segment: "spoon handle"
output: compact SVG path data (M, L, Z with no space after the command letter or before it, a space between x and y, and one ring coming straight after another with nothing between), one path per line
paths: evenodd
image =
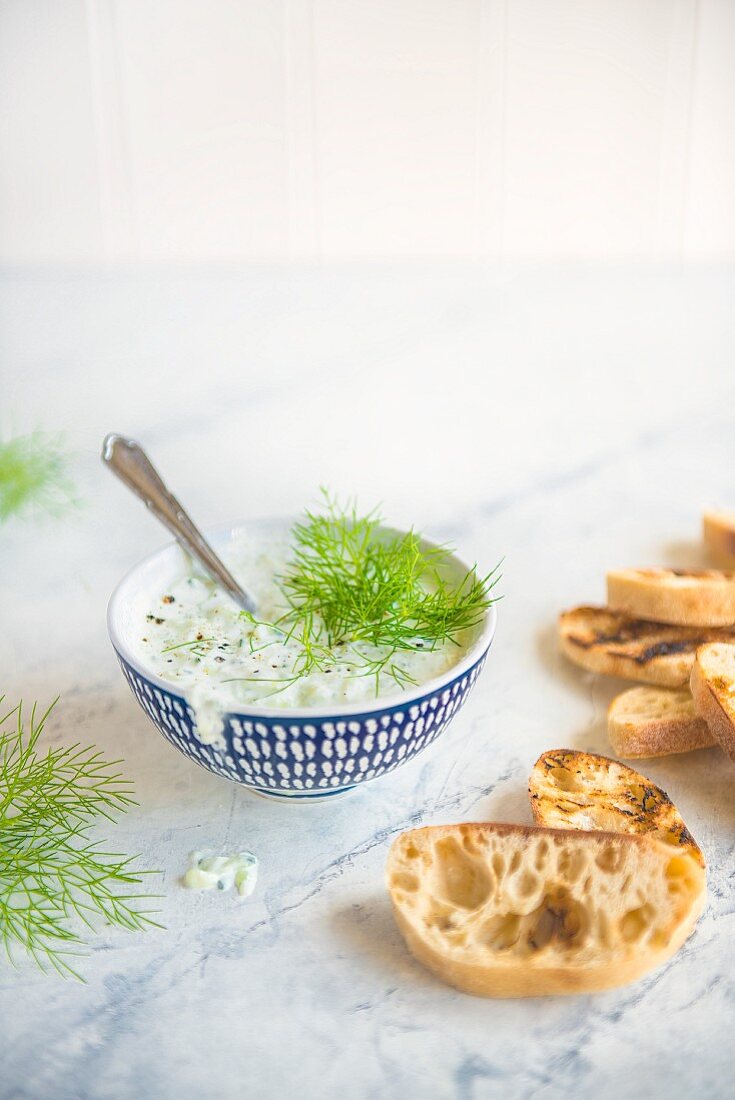
M111 432L103 441L102 460L147 506L153 513L173 534L185 550L198 561L208 575L223 587L238 605L251 614L255 614L255 603L251 596L241 588L205 539L176 498L168 489L143 449L136 441Z

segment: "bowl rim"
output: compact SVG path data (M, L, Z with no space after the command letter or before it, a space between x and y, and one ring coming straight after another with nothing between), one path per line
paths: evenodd
M351 703L322 703L315 706L281 707L248 704L246 709L226 712L227 717L280 719L285 722L291 719L337 718L366 715L407 707L426 696L440 692L472 669L487 652L494 638L497 625L497 610L494 602L486 611L480 634L468 648L463 658L438 676L414 685L402 692ZM158 558L180 544L174 539L149 554L128 569L113 590L107 605L106 620L108 635L115 651L140 676L161 690L186 700L186 692L174 681L167 680L145 667L124 641L118 622L125 591L138 572L142 572ZM202 527L203 534L216 543L218 539L234 535L238 530L256 527L282 527L297 522L298 517L272 516L246 519ZM452 561L465 571L471 569L457 553L451 552ZM432 546L438 545L421 535L421 541ZM386 530L400 531L386 524Z

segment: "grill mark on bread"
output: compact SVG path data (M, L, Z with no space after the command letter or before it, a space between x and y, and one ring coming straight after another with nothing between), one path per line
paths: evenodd
M653 577L663 577L669 575L681 578L695 578L718 579L728 578L733 576L733 571L704 569L699 570L695 569L685 569L669 568L667 569L640 569L635 571L641 575Z
M669 656L681 653L694 652L702 642L698 639L675 642L662 642L656 643L650 646L637 655L627 655L638 664L644 665L657 657Z
M654 568L640 568L633 571L639 576L663 579L667 576L672 576L680 578L694 578L715 580L730 579L735 576L735 572L727 570L702 569Z
M710 578L721 579L722 576L730 577L734 574L728 571L701 570L685 569L671 569L667 571L677 577ZM652 571L652 575L655 575L655 571Z
M684 848L704 865L702 854L680 815L666 792L640 773L608 757L569 749L547 751L536 762L529 781L532 811L537 822L545 826L584 829L596 828L609 829L614 818L620 818L621 832L642 833L651 831L668 841L673 846Z
M583 606L562 614L562 622L566 616L574 614L596 618L604 617L610 622L612 629L607 629L591 627L584 635L572 629L566 636L567 641L581 649L609 648L611 652L640 664L645 664L656 658L685 653L692 653L700 646L714 641L735 642L735 627L721 627L701 628L671 625L633 617L610 609L591 606ZM630 644L654 638L641 652L631 651ZM618 653L614 647L628 647Z
M694 652L700 645L705 644L708 639L699 636L695 638L669 642L663 641L652 644L638 654L633 654L628 651L619 652L619 656L624 656L640 664L644 664L656 657L688 652ZM606 646L611 647L625 645L630 642L639 640L641 634L649 633L652 627L659 626L639 619L638 622L643 629L636 631L632 630L613 634L598 633L590 639L582 638L577 635L571 634L567 637L569 642L583 649L589 649Z

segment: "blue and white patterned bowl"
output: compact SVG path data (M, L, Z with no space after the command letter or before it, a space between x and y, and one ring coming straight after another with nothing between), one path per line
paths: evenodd
M486 660L496 627L496 608L490 607L463 659L439 677L392 696L356 704L294 709L259 706L225 716L224 745L203 744L196 736L194 714L186 699L168 682L145 668L130 642L144 602L164 590L182 569L182 552L173 543L141 562L119 583L108 606L108 631L125 677L136 699L164 737L184 754L214 774L233 780L260 795L292 801L316 801L328 799L390 772L416 756L439 737L466 700ZM224 546L239 529L281 535L293 525L289 520L250 521L206 532L215 548ZM463 574L467 567L454 555L451 565Z

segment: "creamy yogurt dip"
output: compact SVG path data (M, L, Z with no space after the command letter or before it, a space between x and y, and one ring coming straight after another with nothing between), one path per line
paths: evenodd
M189 866L183 878L183 884L187 889L204 890L217 889L225 892L234 886L240 898L251 896L257 883L259 861L255 855L246 851L230 855L219 855L194 851L189 854Z
M330 652L330 659L302 675L296 674L305 652L301 643L273 625L289 607L277 583L293 554L289 540L278 535L262 541L251 534L239 531L221 552L226 564L256 598L257 621L249 620L219 586L191 566L180 577L152 597L140 614L137 646L142 663L162 678L178 686L194 710L199 740L213 745L222 740L223 715L252 705L279 708L304 708L360 702L402 693L408 679L419 684L437 676L462 659L469 639L459 636L458 643L448 640L434 644L417 640L415 649L397 651L390 662L399 672L398 681L387 666L380 674L365 674L366 664L382 659L391 651L364 642L337 646Z

